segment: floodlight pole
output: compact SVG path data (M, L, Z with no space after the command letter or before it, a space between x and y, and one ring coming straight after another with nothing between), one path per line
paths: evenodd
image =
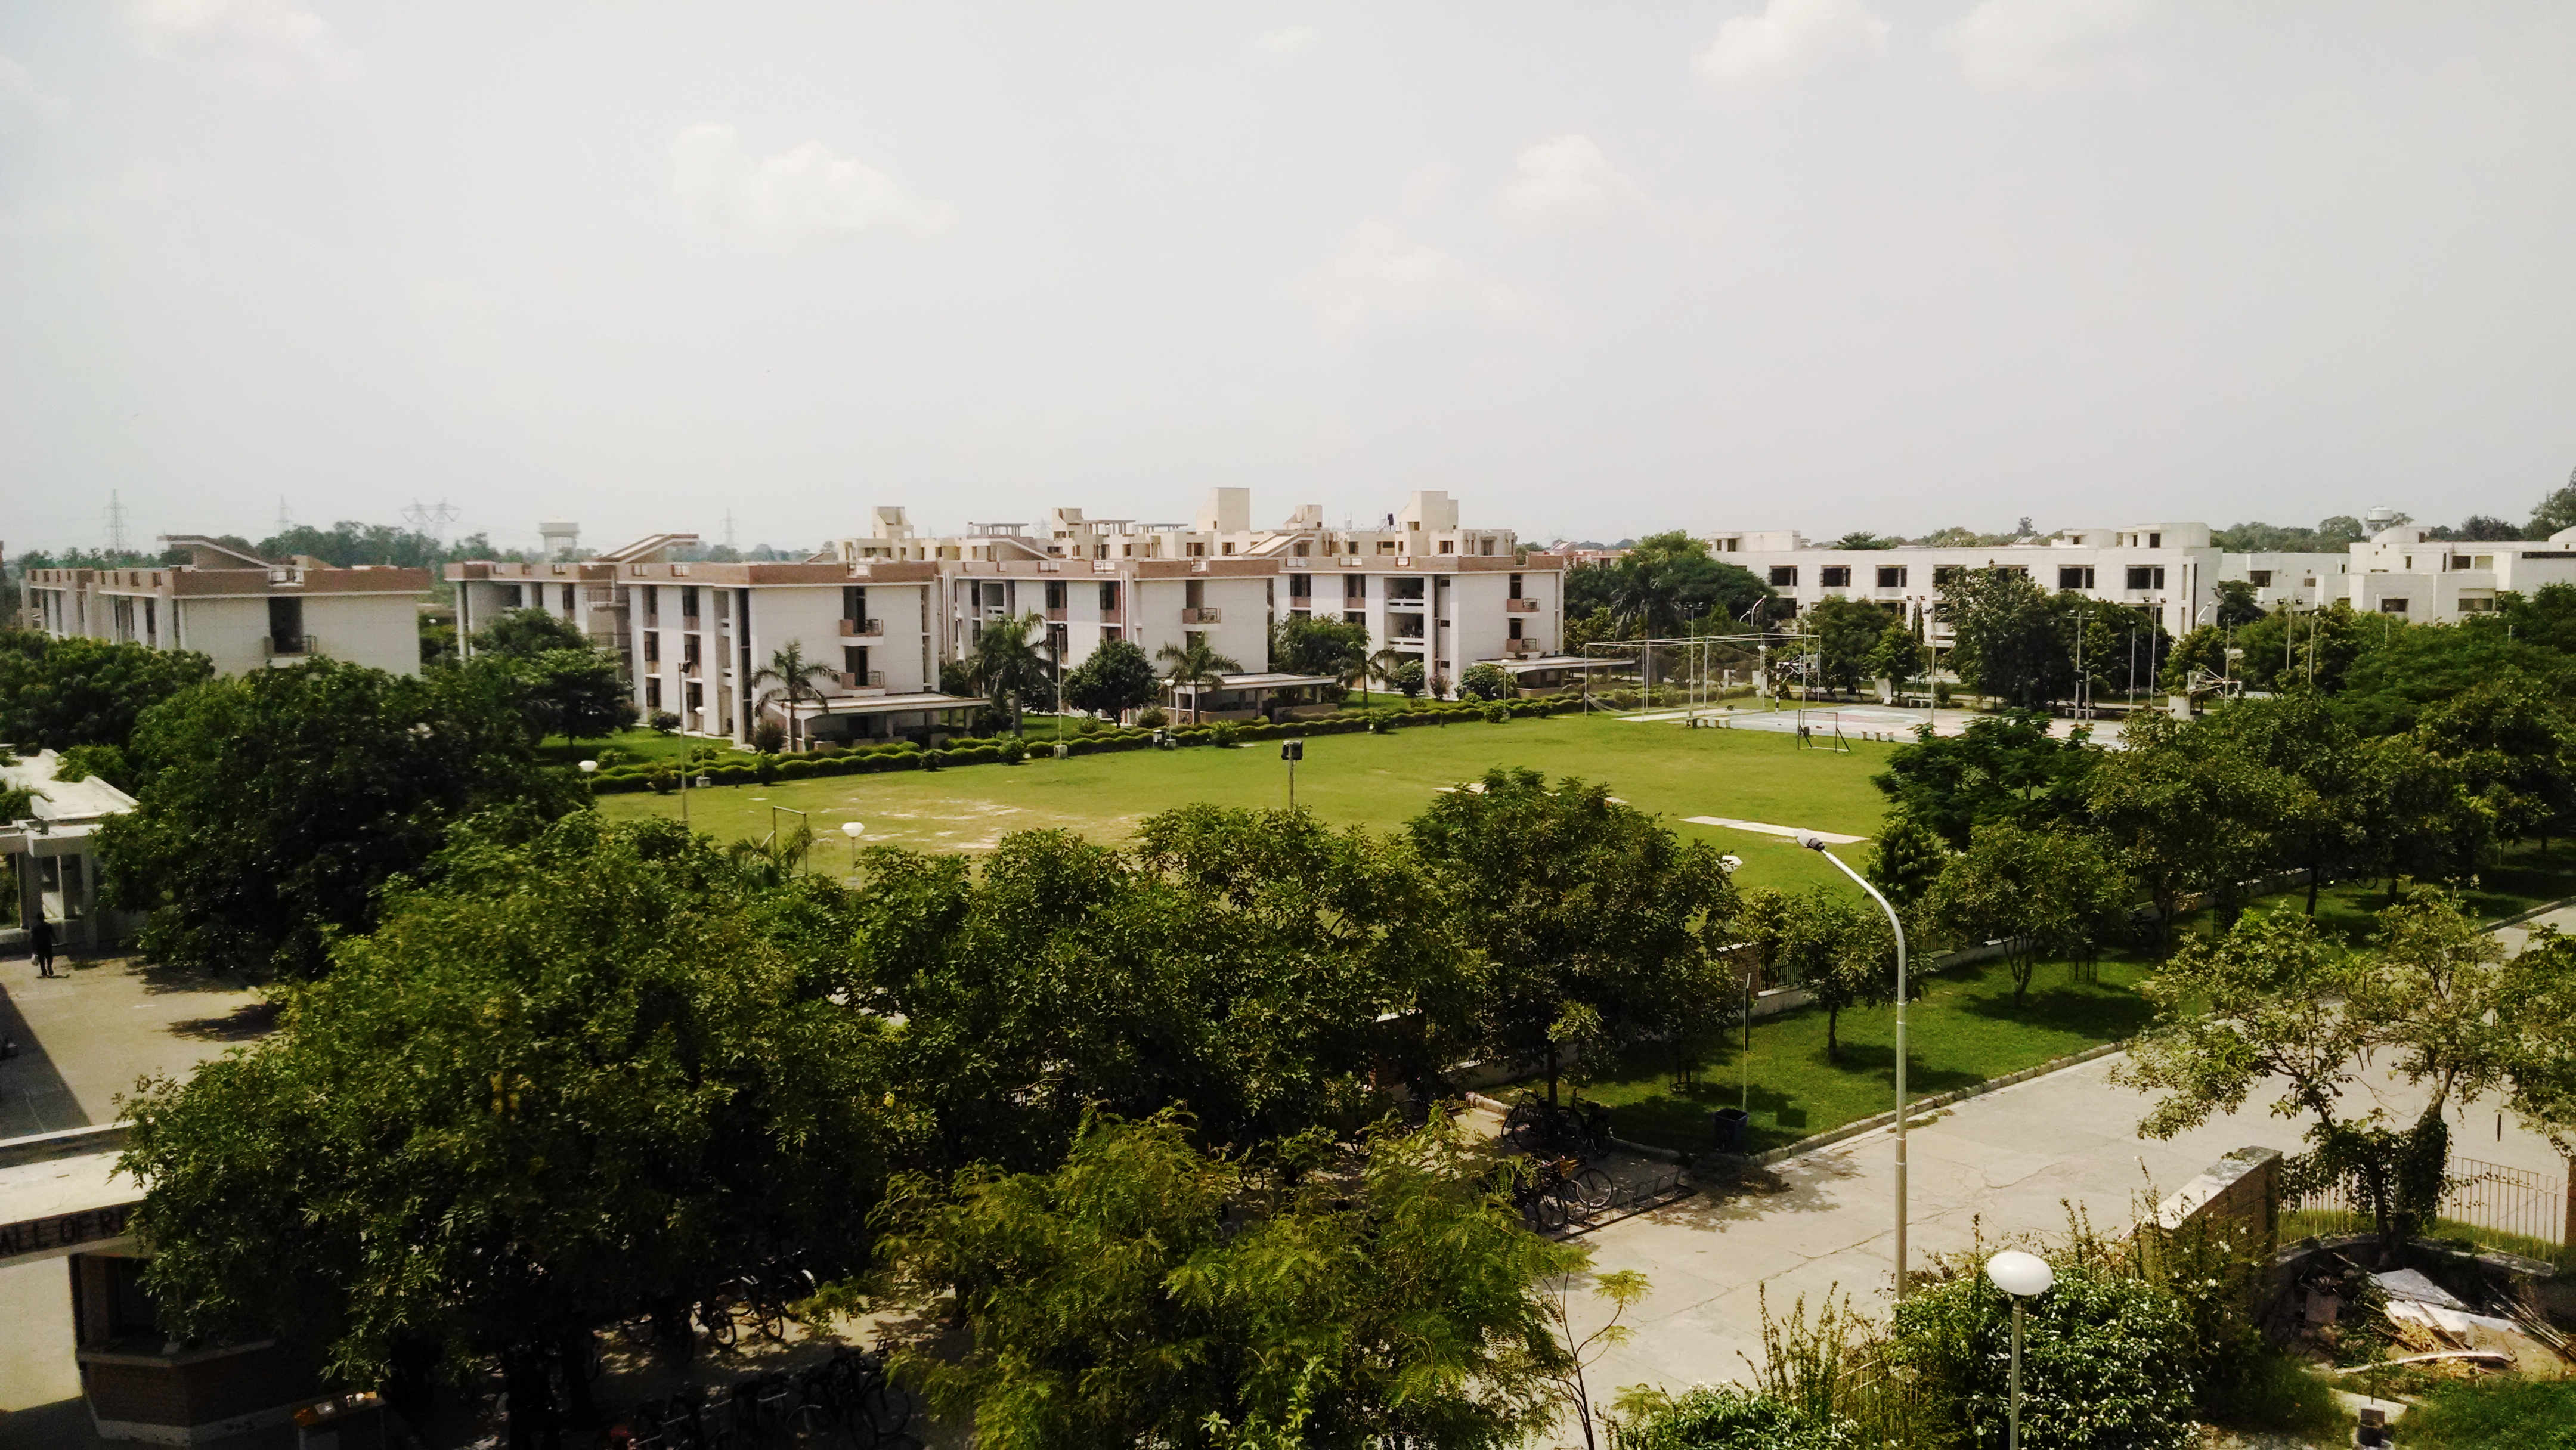
M1895 1297L1901 1302L1907 1293L1907 953L1906 940L1898 914L1880 891L1858 872L1827 850L1821 837L1809 834L1799 837L1799 844L1823 856L1869 895L1882 908L1894 932L1896 953L1895 1081L1896 1108L1895 1127L1894 1235Z

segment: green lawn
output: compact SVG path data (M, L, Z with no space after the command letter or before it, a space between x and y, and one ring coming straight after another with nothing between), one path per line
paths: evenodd
M1838 1053L1828 1060L1826 1013L1805 1007L1754 1022L1748 1052L1736 1036L1705 1057L1692 1086L1676 1086L1672 1051L1659 1045L1639 1049L1583 1094L1610 1105L1619 1136L1692 1152L1708 1148L1712 1110L1747 1104L1755 1151L1786 1144L1892 1108L1894 1008L1887 1006L1841 1014ZM2023 1004L2014 1006L2009 973L2000 961L1939 973L1909 1010L1909 1092L1917 1097L1961 1088L2138 1032L2151 1014L2133 986L2149 970L2141 960L2106 957L2095 981L2081 980L2064 964L2042 964Z
M557 736L546 737L537 749L539 759L551 764L571 765L580 760L596 758L604 747L613 746L626 752L632 760L679 761L692 746L715 752L730 752L732 747L727 743L658 732L640 728L621 731L606 739L586 739L576 742Z
M2403 1443L2439 1450L2559 1450L2576 1443L2576 1380L2527 1379L2518 1376L2435 1386L2426 1391L2419 1408L2407 1414L2399 1425Z
M1681 816L1714 815L1865 836L1875 831L1884 804L1869 780L1892 745L1858 741L1850 754L1798 749L1792 737L1747 731L1686 731L1674 725L1567 716L1496 724L1477 721L1311 738L1297 772L1297 803L1334 823L1393 830L1427 807L1438 787L1471 779L1497 764L1603 781L1629 803L1745 858L1745 883L1795 887L1840 878L1830 867L1782 839L1734 829L1683 824ZM1200 800L1233 806L1285 805L1288 779L1274 742L1051 759L1041 729L1030 736L1042 755L1021 766L982 764L935 772L911 771L724 787L689 793L692 822L724 839L766 835L772 806L805 810L818 836L835 838L844 819L864 822L867 841L941 851L986 851L1007 831L1062 826L1106 842L1123 841L1151 813ZM679 814L677 797L637 793L601 797L600 810L614 818ZM1840 848L1856 864L1867 846ZM818 848L827 867L838 845Z

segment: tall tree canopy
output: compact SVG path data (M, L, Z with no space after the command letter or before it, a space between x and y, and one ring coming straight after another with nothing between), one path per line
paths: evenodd
M546 815L578 804L574 786L539 767L506 682L488 673L450 670L415 679L318 659L199 685L144 713L132 747L147 778L136 811L112 819L101 833L102 865L112 905L148 914L139 944L162 961L256 976L308 977L323 972L334 936L368 930L377 917L376 891L394 874L417 870L440 847L456 817L490 806L521 802Z
M30 630L0 630L0 740L17 746L61 750L83 745L126 746L142 714L153 706L213 677L212 662L202 654L81 638L56 638Z
M1714 559L1705 542L1678 530L1642 538L1611 566L1607 603L1629 631L1667 637L1704 622L1722 626L1743 617L1750 608L1772 597L1771 589L1746 568ZM1587 581L1584 602L1591 603L1591 582Z
M2046 718L2025 712L1973 719L1959 736L1937 736L1918 729L1916 742L1889 751L1887 769L1871 779L1904 815L1932 830L1954 849L1965 849L1976 825L2000 819L2034 827L2083 818L2088 779L2103 751L2090 747L2082 730L2064 739L2051 735Z
M155 1245L146 1279L174 1334L278 1333L320 1349L335 1380L365 1387L425 1353L465 1368L500 1359L516 1410L543 1404L549 1363L581 1394L589 1330L649 1308L694 1300L776 1255L801 1250L827 1270L864 1261L857 1235L881 1177L886 1141L877 1021L830 1000L828 980L754 910L722 854L661 821L611 827L582 812L517 846L505 832L465 831L437 864L436 885L395 889L375 935L341 943L327 979L289 991L281 1031L177 1081L151 1081L130 1108L136 1131L123 1163L147 1189L136 1223ZM531 1445L542 1426L514 1413L513 1444Z
M1067 703L1078 709L1114 715L1152 703L1157 688L1153 665L1140 646L1123 638L1104 641L1064 677L1064 696Z
M1713 958L1735 906L1735 894L1719 852L1704 842L1683 842L1655 820L1610 798L1606 786L1568 778L1551 788L1536 771L1494 769L1474 788L1445 793L1408 828L1412 843L1440 887L1440 913L1474 956L1482 1036L1494 1056L1545 1063L1552 1097L1567 1046L1582 1044L1599 1051L1677 1025L1694 1001L1715 992Z

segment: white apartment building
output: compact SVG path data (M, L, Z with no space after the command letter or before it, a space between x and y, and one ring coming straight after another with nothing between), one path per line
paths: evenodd
M1363 526L1326 524L1320 505L1302 505L1279 528L1254 529L1248 488L1214 488L1189 526L1087 517L1079 508L1056 508L1039 525L977 524L960 536L919 535L900 508L872 508L869 533L834 545L842 561L905 560L938 563L946 574L950 657L961 657L987 622L1042 613L1069 669L1109 638L1130 639L1151 655L1196 636L1256 674L1267 667L1269 628L1288 616L1334 617L1365 625L1373 645L1420 658L1427 676L1454 682L1470 664L1544 657L1561 642L1564 557L1547 553L1521 559L1511 530L1463 528L1456 501L1441 491L1418 491L1399 509Z
M663 561L672 550L699 542L695 534L655 534L579 562L476 561L447 565L443 575L455 588L460 654L470 659L475 652L473 637L505 613L536 609L579 629L595 647L618 652L627 675L633 677L632 638L620 570L632 563ZM548 524L551 530L570 525Z
M192 650L209 656L219 674L236 674L318 656L406 675L420 672L418 605L431 580L427 569L380 566L333 567L306 555L278 564L203 537L171 535L160 541L191 556L186 565L105 569L42 569L29 571L23 585L24 616L31 626L51 635L131 642L155 649Z
M2442 541L2429 539L2423 527L2404 525L2384 529L2365 542L2351 545L2346 594L2355 610L2405 616L2415 622L2446 622L2496 610L2498 594L2512 592L2527 596L2553 584L2576 584L2576 529L2564 530L2543 541Z

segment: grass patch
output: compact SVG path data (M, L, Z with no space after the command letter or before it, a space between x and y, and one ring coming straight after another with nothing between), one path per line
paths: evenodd
M1675 1084L1673 1050L1650 1044L1626 1055L1607 1078L1584 1087L1584 1095L1608 1104L1619 1136L1684 1151L1704 1151L1710 1142L1709 1113L1747 1102L1754 1150L1764 1150L1889 1110L1894 1094L1893 1005L1841 1014L1838 1055L1827 1058L1825 1012L1808 1006L1754 1022L1749 1052L1739 1036L1715 1047L1689 1086ZM1909 1093L1917 1097L1958 1089L2136 1034L2151 1016L2134 986L2150 969L2142 959L2121 955L2101 962L2097 981L2079 980L2067 964L2042 964L2022 1005L2013 1004L2010 974L2002 962L1976 964L1935 975L1909 1012Z
M1393 831L1428 807L1436 790L1505 765L1605 781L1616 795L1674 828L1744 856L1746 884L1791 887L1842 881L1832 867L1780 838L1728 828L1685 824L1680 817L1706 814L1866 836L1876 831L1885 803L1868 778L1882 767L1889 744L1856 741L1851 754L1798 749L1793 737L1753 731L1684 730L1670 723L1633 723L1599 716L1410 726L1386 735L1345 734L1310 738L1296 776L1296 803L1332 823ZM862 820L868 841L932 851L988 851L1006 831L1061 827L1110 844L1126 841L1152 813L1201 800L1234 807L1275 807L1287 803L1287 775L1274 743L1054 758L1043 753L1049 734L1041 727L1031 730L1032 758L1025 766L986 765L721 787L690 793L691 822L721 839L755 839L768 831L771 805L806 810L819 836L834 837L843 820ZM599 809L613 818L679 814L677 797L637 793L602 797ZM823 870L847 863L836 841L817 853ZM1862 846L1840 848L1846 860L1861 860Z
M2428 1389L2420 1405L2407 1414L2398 1427L2402 1443L2432 1450L2576 1450L2576 1380L2547 1381L2516 1378L2502 1378L2477 1382L2443 1384Z
M731 742L667 734L639 728L620 731L604 739L584 739L575 743L561 736L547 736L535 751L541 762L569 767L584 759L595 759L604 747L615 746L634 760L679 762L692 746L710 749L721 759L733 756Z
M2296 1359L2275 1350L2259 1354L2245 1369L2241 1380L2228 1388L2211 1411L2213 1421L2224 1428L2244 1432L2298 1436L2319 1444L2347 1442L2356 1419L2334 1399L2331 1385Z

